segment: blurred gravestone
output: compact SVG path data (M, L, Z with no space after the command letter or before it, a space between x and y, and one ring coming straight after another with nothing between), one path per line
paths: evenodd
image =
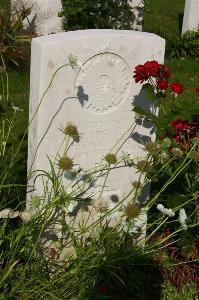
M137 124L132 136L132 126L135 122L135 114L132 110L133 105L138 105L146 109L155 109L152 101L148 101L141 92L141 85L133 83L133 70L138 64L142 64L148 60L156 60L163 64L164 57L165 40L154 34L120 30L83 30L36 38L32 42L30 108L30 119L32 118L44 93L57 69L66 64L71 53L78 57L81 67L75 70L70 67L63 67L57 72L52 84L48 90L29 129L29 143L28 166L29 171L40 170L50 171L48 156L54 164L57 171L56 163L57 151L61 157L65 151L62 145L63 139L63 134L59 129L65 127L68 122L76 125L80 133L80 140L73 143L68 151L68 156L73 158L74 162L84 170L92 169L100 162L107 153L114 152L119 159L126 151L135 159L146 155L140 140L154 140L155 136L152 124ZM112 207L127 196L132 187L132 182L138 180L140 175L133 166L126 165L122 162L110 170L102 192L102 188L108 172L102 172L95 182L95 186L86 192L90 197L107 203L108 207ZM28 193L27 202L27 208L31 209L31 196L44 194L45 179L40 176L32 178L29 182L29 186L32 191ZM92 214L92 209L90 205L86 211L80 212L84 216L89 214L92 221L99 217L96 212ZM65 187L70 186L70 180L63 175L62 182ZM149 195L149 189L143 195L143 202ZM125 200L132 201L132 195Z
M185 5L183 23L182 30L182 34L186 32L187 31L195 31L199 30L199 0L186 0Z
M35 33L39 36L46 35L53 33L57 33L62 31L62 19L58 17L58 13L62 10L62 7L61 0L11 0L11 10L13 13L24 8L26 9L30 9L30 13L26 19L24 20L24 24L26 28L30 31Z
M131 8L133 16L132 29L139 31L142 31L143 22L144 14L144 1L142 0L127 0L127 2Z

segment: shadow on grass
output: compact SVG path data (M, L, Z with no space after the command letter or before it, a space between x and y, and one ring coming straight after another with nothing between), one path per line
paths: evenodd
M98 270L98 274L96 284L94 288L89 295L88 299L91 300L93 299L98 300L104 299L121 300L130 300L134 299L139 300L157 300L161 299L161 288L163 281L163 277L159 268L152 257L143 254L141 248L133 250L131 242L128 247L125 243L119 252L113 254L113 258L109 256L112 251L108 249L104 256L106 259Z

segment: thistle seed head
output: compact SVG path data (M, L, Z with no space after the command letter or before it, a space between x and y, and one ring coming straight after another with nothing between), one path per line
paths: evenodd
M105 158L105 159L109 165L111 164L115 164L117 162L117 158L115 154L111 153L110 153L106 155Z

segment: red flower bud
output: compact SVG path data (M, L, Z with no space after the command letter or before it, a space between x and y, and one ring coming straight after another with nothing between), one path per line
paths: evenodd
M160 90L166 90L167 89L169 85L168 81L164 80L157 80L157 85Z
M182 92L184 88L182 87L184 86L179 83L173 83L169 85L171 86L170 87L172 91L176 94L178 94L182 93Z

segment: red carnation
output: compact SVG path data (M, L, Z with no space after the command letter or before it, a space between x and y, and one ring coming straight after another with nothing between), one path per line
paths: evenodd
M199 88L198 86L195 90L197 96L199 96Z
M182 93L183 89L183 85L182 85L179 83L172 83L171 85L170 83L170 87L172 91L176 94L178 94Z
M168 81L164 80L157 80L157 85L160 90L166 90L168 87L169 86Z

